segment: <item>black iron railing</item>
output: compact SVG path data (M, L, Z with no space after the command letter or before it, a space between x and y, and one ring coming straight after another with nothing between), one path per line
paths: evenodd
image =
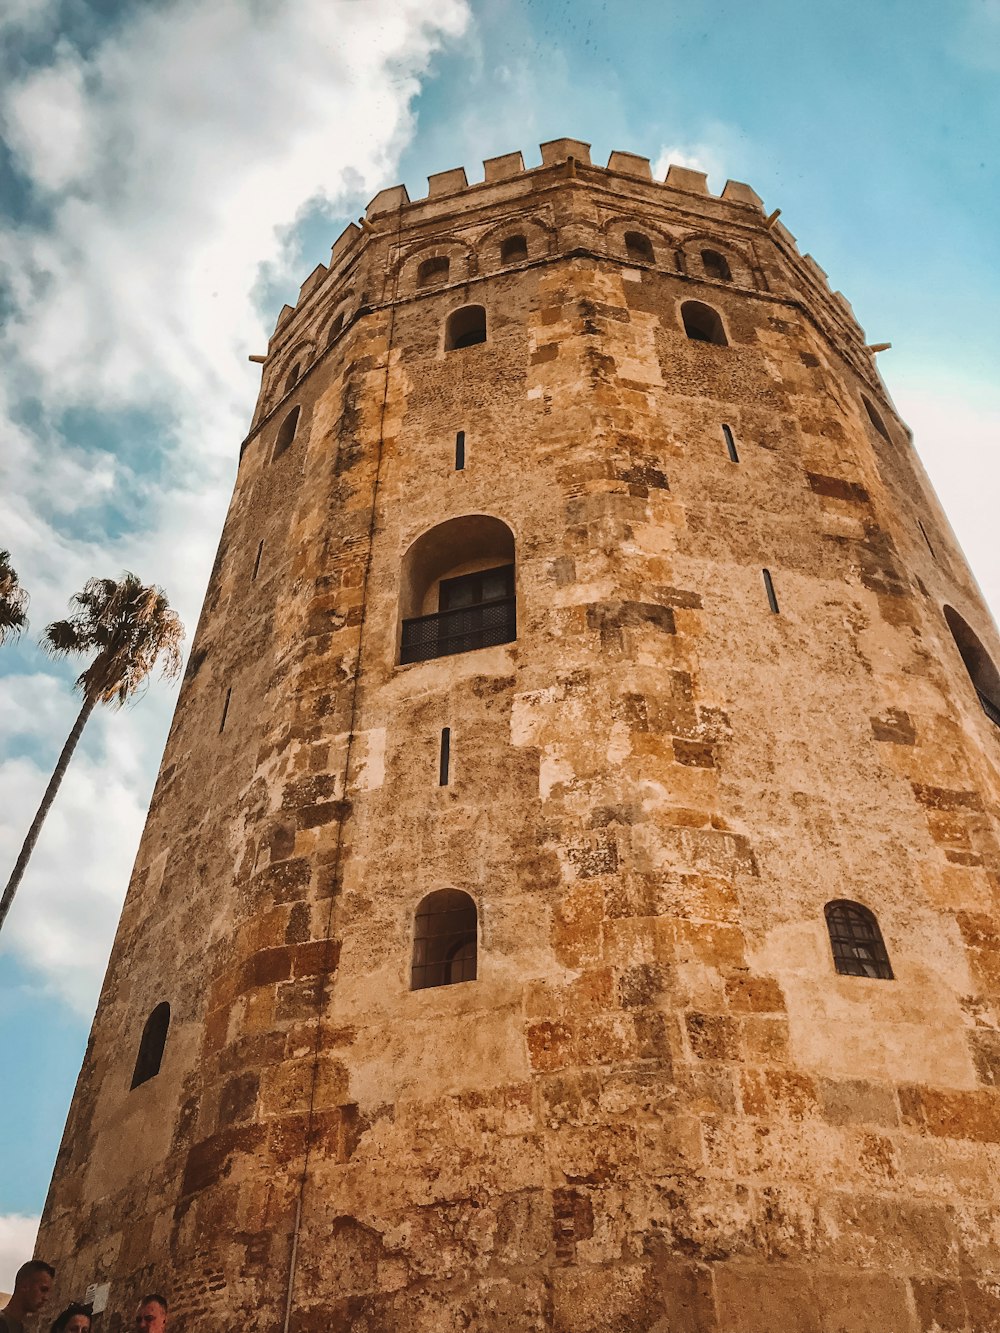
M516 637L515 597L509 597L471 606L405 620L402 627L401 663L422 661L513 641Z
M983 711L994 724L1000 727L1000 707L990 698L977 688L977 692Z

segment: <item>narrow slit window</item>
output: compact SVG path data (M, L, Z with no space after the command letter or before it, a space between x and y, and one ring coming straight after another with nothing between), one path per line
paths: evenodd
M463 470L465 466L465 431L458 431L456 435L455 450L455 470Z
M859 976L877 979L895 979L876 916L871 911L858 903L845 900L838 900L827 903L824 910L836 971L842 975Z
M739 463L739 458L732 430L728 424L723 424L722 429L729 459L732 463Z
M932 556L936 559L936 553L924 526L922 522L918 519L918 526L929 551Z
M765 568L762 571L762 575L769 606L772 613L779 614L779 608L772 577L770 571Z
M256 581L260 568L264 543L262 539L259 543L256 554L251 581Z
M477 980L477 913L475 901L467 893L452 889L444 889L430 894L422 900L416 911L410 989L417 990Z
M220 734L224 731L230 704L232 689L230 686L226 691L219 729Z
M157 1075L160 1069L170 1020L170 1005L166 1002L161 1002L152 1011L147 1018L140 1041L130 1089L135 1088Z
M450 744L451 732L449 726L441 729L440 746L439 773L439 786L449 785L450 767Z

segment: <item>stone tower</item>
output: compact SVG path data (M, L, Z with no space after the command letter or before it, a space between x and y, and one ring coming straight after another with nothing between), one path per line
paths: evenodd
M594 167L585 143L545 143L541 166L527 171L518 152L487 161L481 185L457 169L431 177L427 199L383 190L281 313L45 1213L38 1251L58 1262L61 1296L109 1283L101 1329L122 1329L141 1290L164 1289L175 1304L174 1329L317 1333L979 1333L1000 1327L995 1189L1000 1161L999 640L846 301L745 184L711 195L700 172L674 167L656 183L646 160L621 151Z

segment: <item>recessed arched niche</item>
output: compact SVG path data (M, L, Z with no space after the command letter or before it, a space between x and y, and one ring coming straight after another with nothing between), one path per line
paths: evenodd
M944 605L943 614L980 702L982 709L995 725L1000 726L1000 673L981 641L962 616L949 605Z
M516 637L515 544L513 532L503 521L491 515L473 514L447 520L416 538L403 557L400 580L400 663L420 661L513 641Z

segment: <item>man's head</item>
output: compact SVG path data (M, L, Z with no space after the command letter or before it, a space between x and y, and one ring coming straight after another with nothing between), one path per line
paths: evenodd
M22 1265L16 1272L13 1297L20 1309L27 1314L34 1314L41 1310L48 1299L52 1289L55 1272L54 1268L44 1260L34 1259Z
M167 1326L168 1304L166 1298L159 1294L154 1293L143 1297L138 1306L135 1318L135 1328L143 1333L163 1333Z

